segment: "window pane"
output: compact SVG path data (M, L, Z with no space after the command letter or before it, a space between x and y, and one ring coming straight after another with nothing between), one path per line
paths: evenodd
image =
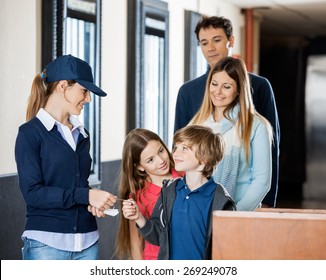
M196 71L196 77L198 77L206 73L207 69L207 62L204 57L201 49L200 46L197 46L196 53L197 64Z
M168 8L167 4L161 1L153 0L128 0L128 51L128 59L133 66L136 66L132 69L128 69L128 90L127 96L128 100L127 105L128 114L127 119L127 130L129 131L137 127L142 127L154 131L166 142L168 141L168 65L168 49L169 27Z
M89 63L93 70L94 75L95 63L95 24L93 23L73 18L67 17L66 22L66 28L64 52L66 54L70 54L84 60ZM95 137L95 120L94 115L96 102L91 102L91 103L87 103L81 113L78 117L80 121L84 124L85 128L90 132L91 137ZM92 164L96 163L94 159L95 153L94 141L90 141L91 145L90 149L93 160ZM92 99L96 98L93 94ZM93 165L92 168L93 171Z
M163 78L164 70L164 38L152 35L145 35L145 51L144 49L145 57L145 65L144 69L145 73L144 82L145 86L144 101L144 127L153 131L157 133L163 138L164 127L163 118L164 114L163 110L164 108L163 101L164 89L163 85L164 77Z
M98 85L100 81L99 72L100 51L99 47L101 34L100 18L101 12L101 0L64 0L62 1L42 1L42 65L43 67L50 61L59 56L67 54L71 54L88 62L92 68L94 77L94 82ZM96 186L100 184L99 124L100 120L99 109L100 100L97 96L93 96L90 104L85 106L79 119L90 133L91 141L90 154L93 159L89 181L92 186ZM52 45L47 45L50 40Z
M166 24L164 21L154 18L147 14L145 21L146 28L144 44L144 93L143 102L144 106L143 110L144 114L144 127L153 131L160 135L161 138L164 139L166 127L164 116L166 113L164 103L164 64L165 46L164 31L166 28Z

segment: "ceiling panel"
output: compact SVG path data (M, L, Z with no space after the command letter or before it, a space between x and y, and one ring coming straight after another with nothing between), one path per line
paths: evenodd
M326 0L313 0L311 1L303 0L230 0L223 0L233 4L241 8L254 8L256 13L260 14L262 17L261 28L264 34L274 35L301 36L312 38L322 36L326 36Z

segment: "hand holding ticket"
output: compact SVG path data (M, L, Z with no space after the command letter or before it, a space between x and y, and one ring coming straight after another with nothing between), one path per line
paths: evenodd
M119 211L117 208L114 208L116 206L112 206L114 207L112 208L107 209L103 211L106 215L114 216L118 215ZM119 201L117 200L121 201L124 201L124 199L117 198L116 200Z
M111 208L113 209L107 209L103 211L106 215L115 216L119 213L119 210L115 208Z

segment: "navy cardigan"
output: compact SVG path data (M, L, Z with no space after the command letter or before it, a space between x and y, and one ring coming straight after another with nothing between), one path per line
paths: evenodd
M276 207L276 201L278 189L279 161L280 128L277 109L274 94L271 86L268 80L263 77L249 73L249 78L251 83L252 89L253 102L256 110L268 120L272 126L274 135L272 151L272 181L270 190L262 202L272 206ZM180 87L177 99L175 113L175 118L174 131L186 126L200 108L205 92L206 83L209 72L209 68L208 71L203 75L197 78L187 82Z
M35 117L28 122L20 126L15 147L15 155L17 166L20 189L23 195L27 209L25 230L36 230L63 233L85 233L97 230L96 218L87 210L89 187L88 178L90 174L91 158L89 154L90 144L89 137L85 138L80 134L75 152L63 138L55 125L50 132L43 125L39 119Z

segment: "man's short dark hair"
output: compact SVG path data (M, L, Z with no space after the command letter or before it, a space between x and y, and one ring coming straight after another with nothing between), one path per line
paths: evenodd
M211 16L212 17L203 16L199 21L197 24L194 32L196 33L197 39L199 42L199 31L202 29L206 29L211 27L216 28L222 28L224 31L228 39L233 35L233 29L232 24L230 20L223 17Z

